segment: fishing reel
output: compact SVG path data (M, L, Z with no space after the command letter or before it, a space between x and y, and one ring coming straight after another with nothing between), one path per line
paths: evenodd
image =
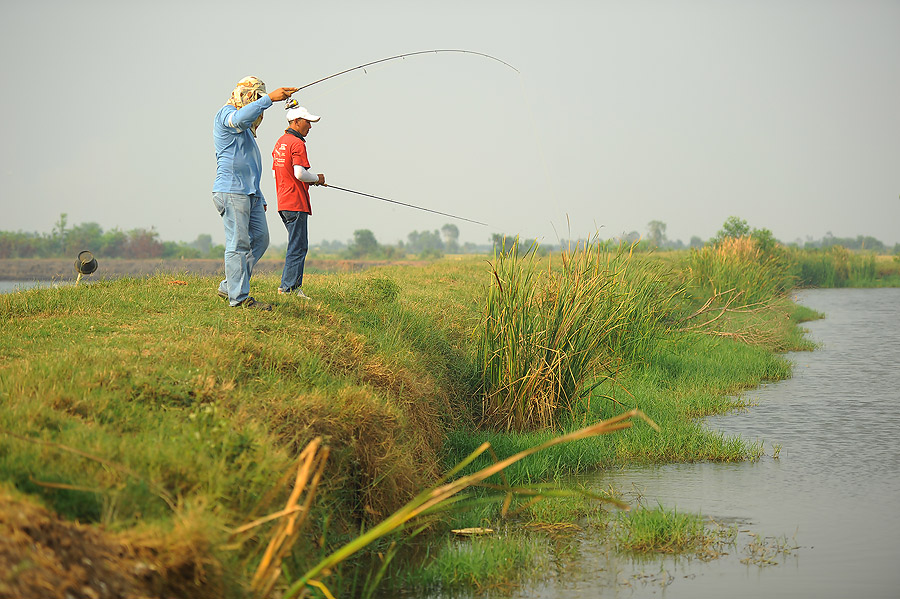
M299 102L295 99L293 98L288 98L285 103L285 109L288 110L295 108L299 106Z

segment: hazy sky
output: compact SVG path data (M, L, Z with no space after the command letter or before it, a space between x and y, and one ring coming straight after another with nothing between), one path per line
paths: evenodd
M900 240L900 0L611 1L271 2L82 2L4 2L0 32L3 89L0 110L8 120L0 145L1 229L49 232L60 213L68 213L70 223L97 222L105 229L156 228L163 240L191 241L204 232L223 242L222 223L210 200L215 168L211 121L239 79L252 74L264 79L270 91L280 86L300 86L340 70L395 54L437 48L461 48L491 54L518 67L522 75L482 57L450 54L418 56L336 78L299 93L300 103L323 117L307 137L312 169L334 184L490 223L490 229L325 188L312 189L311 241L351 239L354 230L370 228L381 242L395 243L413 230L433 230L454 221L463 241L486 242L492 233L519 234L551 242L598 231L604 239L633 229L645 234L649 220L665 221L670 239L713 236L726 218L734 214L786 241L810 237L872 235L891 245ZM271 149L286 125L282 102L267 110L258 138L266 173L271 166ZM263 177L272 243L285 243L271 177Z

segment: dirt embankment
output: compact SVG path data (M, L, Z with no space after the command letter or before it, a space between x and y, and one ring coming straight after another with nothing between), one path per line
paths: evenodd
M203 538L186 529L175 531L167 537L158 537L107 533L102 528L63 521L48 510L0 491L0 599L40 599L55 597L77 599L138 599L156 597L207 599L224 596L224 589L219 564L209 558L209 547Z
M224 260L212 259L152 259L138 260L98 258L98 270L90 277L104 279L112 279L128 276L148 276L159 272L172 273L186 273L200 275L224 275ZM0 280L23 281L76 279L75 259L0 259ZM382 261L344 260L306 260L306 272L354 272L389 263ZM281 272L284 261L272 259L264 259L255 266L254 273L264 273ZM420 262L404 262L404 264L423 264Z

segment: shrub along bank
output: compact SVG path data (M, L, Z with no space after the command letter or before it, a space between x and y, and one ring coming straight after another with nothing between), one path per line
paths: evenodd
M304 303L275 294L275 275L254 278L255 297L276 305L272 313L230 308L215 295L216 278L174 274L0 295L0 477L3 509L41 504L48 517L102 526L132 559L121 568L176 596L243 596L244 584L263 558L266 524L245 535L232 535L235 527L281 509L289 490L280 481L291 474L301 449L317 435L332 449L306 534L285 560L281 583L288 584L307 566L406 502L484 439L500 457L630 407L639 407L663 427L661 434L639 425L620 434L561 445L519 463L509 479L527 483L628 461L751 459L760 448L707 431L692 419L740 404L732 395L763 380L789 377L790 366L772 352L799 346L793 322L801 318L787 301L769 298L738 313L741 301L690 279L683 270L626 254L600 254L591 246L565 263L510 258L445 260L421 267L384 267L361 273L310 277L305 288L315 301ZM28 556L5 558L21 595L59 569ZM523 396L509 395L526 378L551 380L541 393L549 402L538 410L521 409ZM491 287L522 276L515 268L528 268L534 287L504 306ZM354 594L363 557L338 565L329 579L330 587ZM543 357L509 355L515 348L532 349L551 322L567 335L541 338ZM65 572L64 534L42 538ZM502 410L550 414L547 419L517 423ZM585 313L568 314L565 297L580 297L590 305ZM601 346L572 345L588 331L603 332ZM518 329L489 327L504 309ZM3 538L22 538L18 527ZM577 369L563 354L585 363Z

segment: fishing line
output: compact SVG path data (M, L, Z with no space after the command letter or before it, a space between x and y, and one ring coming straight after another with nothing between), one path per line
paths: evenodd
M370 194L336 186L329 183L326 183L323 187L335 189L371 198L421 210L460 220L489 227L486 223L430 209Z

